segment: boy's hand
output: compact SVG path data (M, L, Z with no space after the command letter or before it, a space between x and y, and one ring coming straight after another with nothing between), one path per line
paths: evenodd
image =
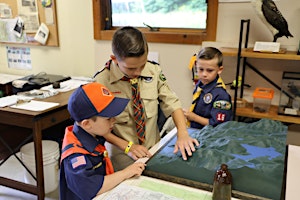
M136 160L140 158L149 157L153 156L152 155L148 150L147 148L141 145L133 144L130 149L128 153L128 154L132 159Z
M138 163L134 163L130 165L123 170L125 172L126 176L126 178L130 178L134 176L140 176L144 170L146 165L147 164L140 162L136 162Z
M179 149L182 155L183 160L187 160L187 155L190 156L192 156L192 152L195 152L195 146L199 146L199 144L198 140L195 139L190 137L188 134L182 134L178 133L178 135L176 143L174 148L174 152L172 153L177 153Z

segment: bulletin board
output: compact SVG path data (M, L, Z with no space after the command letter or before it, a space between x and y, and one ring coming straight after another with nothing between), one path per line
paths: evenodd
M49 35L47 41L44 46L59 46L58 27L57 21L56 6L56 0L50 0L46 1L38 0L1 0L1 3L8 4L11 9L13 19L19 15L18 6L18 2L21 3L25 2L26 3L32 3L37 5L37 10L39 22L39 24L43 23L48 27L49 31ZM36 32L28 32L30 33L26 33L27 42L16 43L16 44L29 45L41 45L42 47L42 44L34 40L34 35L35 37ZM15 42L7 41L0 41L2 43L13 43ZM45 2L47 2L47 5L45 5Z

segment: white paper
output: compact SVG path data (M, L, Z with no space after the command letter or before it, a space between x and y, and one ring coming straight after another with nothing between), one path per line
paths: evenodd
M53 107L55 107L59 105L59 103L50 102L38 101L32 100L28 103L25 103L17 105L12 105L11 108L15 108L20 109L32 111L43 111Z
M177 198L163 193L147 190L139 187L128 185L126 185L120 184L111 191L104 199L104 200L117 199L124 200L128 199L133 200L142 200L140 199L147 200L151 200L155 199L164 200L180 200Z
M255 51L268 52L279 52L280 48L280 43L276 42L255 42L255 45L253 50Z
M14 47L8 47L7 45L7 54L8 66L9 68L20 69L26 69L24 70L32 69L30 52L30 48Z
M289 108L285 108L284 111L285 114L297 115L297 110L295 109Z
M41 90L57 91L60 92L66 92L77 88L81 85L83 85L91 82L92 81L78 80L71 79L66 81L60 82L60 88L54 89L52 85L53 84L46 86L42 87Z
M23 78L25 76L14 75L8 74L4 74L0 73L0 84L6 84L15 80Z
M29 100L34 98L26 97L20 97L16 95L9 95L11 96L7 96L0 98L0 108L2 107L11 106L17 103L18 100Z
M37 0L19 0L17 1L18 7L18 13L20 17L22 17L23 20L25 25L24 30L27 33L34 33L38 30L39 26L38 10L37 5Z
M34 33L38 30L39 26L39 22L38 13L35 13L31 14L19 14L19 15L22 19L24 22L24 31L27 33Z
M45 23L48 25L53 25L54 23L54 19L53 15L54 17L53 8L51 7L47 7L49 8L44 8L45 14Z
M15 26L18 19L19 18L15 18L13 19L0 19L0 42L5 42L22 43L26 43L27 41L26 34L24 33L20 36L22 37L17 37L12 30L13 30Z
M34 38L36 41L44 45L46 44L49 34L49 30L47 26L43 23L42 22Z

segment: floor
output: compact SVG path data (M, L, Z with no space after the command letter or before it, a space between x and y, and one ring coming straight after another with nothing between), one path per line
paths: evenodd
M23 181L24 183L24 178L25 170L24 168L14 156L11 156L0 168L0 176L12 178L12 176L14 180ZM0 200L36 200L38 196L24 192L13 189L6 187L0 185ZM46 194L45 200L58 200L59 198L59 192L58 188L52 192Z

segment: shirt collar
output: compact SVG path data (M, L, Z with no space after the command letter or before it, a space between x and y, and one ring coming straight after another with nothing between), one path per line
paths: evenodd
M199 82L198 86L202 89L204 93L210 92L212 89L216 87L218 78L220 77L218 75L213 81L206 85L203 85L202 82Z
M105 140L104 138L100 136L96 138L95 138L90 134L88 133L83 129L75 123L73 129L73 131L76 136L83 146L84 148L90 152L93 152L97 145L100 144L104 145Z
M110 77L110 83L112 83L116 82L120 80L124 77L124 73L122 72L118 66L118 65L113 62L111 63L110 72L111 70ZM147 62L144 68L141 73L140 77L149 77L153 78L153 73L151 73L150 69L149 62Z

